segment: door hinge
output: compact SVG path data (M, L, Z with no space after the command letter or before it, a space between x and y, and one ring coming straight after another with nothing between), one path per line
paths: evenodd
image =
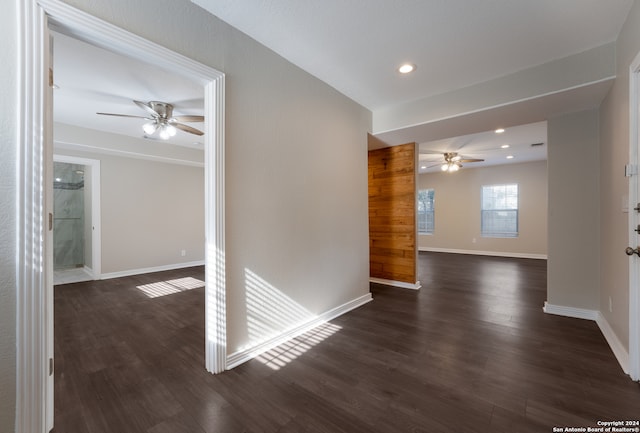
M53 70L52 68L49 68L49 87L52 88L54 87L54 83Z
M53 358L49 358L49 376L52 376L53 374L54 366L54 362Z
M48 215L48 228L50 232L53 228L53 215L54 214L50 213Z
M625 165L625 177L630 177L638 174L638 166L630 163Z

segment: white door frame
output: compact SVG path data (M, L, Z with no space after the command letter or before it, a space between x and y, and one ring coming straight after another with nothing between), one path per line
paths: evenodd
M640 312L640 281L639 276L640 258L634 255L630 258L629 267L629 373L632 379L636 381L640 380L640 320L639 316ZM629 101L630 125L629 148L629 163L637 168L639 164L640 146L640 100L640 52L630 65L630 96ZM637 173L629 177L629 225L628 229L629 237L629 246L634 248L640 245L638 235L634 230L640 222L639 213L631 209L639 202L639 185L640 179Z
M100 181L101 177L100 170L100 160L55 154L54 152L53 158L54 162L61 162L82 165L91 167L91 189L90 193L91 201L91 223L92 227L91 234L91 253L92 261L91 265L92 276L94 280L100 279L101 273L101 188Z
M49 90L48 60L49 28L112 51L141 60L189 78L203 84L205 101L205 258L206 272L205 305L205 366L212 374L226 370L226 335L224 207L224 74L78 10L58 0L24 0L18 2L19 38L18 90L19 94L18 173L16 181L18 190L17 217L16 373L16 433L43 433L49 431L52 418L52 390L48 384L49 366L47 351L52 341L52 331L47 314L52 305L52 267L47 253L53 247L46 241L48 222L46 207L51 198L46 183L47 170L52 164L52 138L45 135L46 125L52 121L52 104L47 94Z

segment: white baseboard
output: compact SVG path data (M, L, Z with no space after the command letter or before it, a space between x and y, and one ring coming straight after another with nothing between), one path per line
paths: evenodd
M625 374L629 374L629 354L605 318L600 311L562 306L555 305L545 302L543 309L544 313L574 318L584 319L588 320L595 321L602 333Z
M403 282L393 280L389 280L371 277L369 280L372 283L387 285L406 289L417 290L421 288L420 282L418 281L414 284Z
M246 349L228 355L226 361L226 369L229 370L250 360L308 331L373 300L372 295L369 293L330 310L308 321L297 325L290 329L268 340Z
M612 350L623 370L627 374L629 374L629 354L622 343L617 336L604 316L598 311L596 321L602 333Z
M200 261L197 261L165 265L154 267L135 269L114 272L108 273L104 273L100 275L100 279L109 279L122 277L143 274L178 269L190 267L201 266L205 265L204 260Z
M598 311L594 310L585 309L563 306L554 305L549 303L545 301L543 311L548 314L552 314L557 315L574 318L584 319L589 320L596 321L598 315Z
M86 265L84 265L83 269L85 270L83 271L89 275L91 279L95 280L99 279L99 276L96 276L96 274L92 268Z
M419 251L432 252L436 252L451 253L460 254L479 255L488 256L505 257L518 258L537 259L541 259L546 260L548 255L544 254L518 253L510 252L499 252L491 251L469 250L456 249L423 247L419 247Z

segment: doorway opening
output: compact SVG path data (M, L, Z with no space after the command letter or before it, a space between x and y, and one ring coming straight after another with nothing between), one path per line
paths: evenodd
M42 432L50 430L53 424L53 238L53 197L52 176L53 166L52 107L50 64L50 34L52 30L186 76L203 84L205 104L205 220L205 260L206 276L205 299L205 368L215 374L226 369L226 334L224 233L224 74L76 9L58 0L28 0L19 4L20 35L19 94L19 159L20 168L18 206L19 219L18 226L17 280L20 287L16 302L17 317L16 328L16 384L16 431Z
M100 183L100 161L96 160L62 155L54 155L53 178L53 279L54 285L99 279L101 274Z
M85 280L91 277L89 273L85 268L90 269L91 263L91 256L86 254L87 249L84 241L91 238L85 235L85 226L91 224L91 214L85 212L85 202L90 203L91 197L85 195L85 186L84 177L86 168L82 165L58 162L54 162L54 180L53 184L54 196L53 247L54 285L65 281L72 282Z

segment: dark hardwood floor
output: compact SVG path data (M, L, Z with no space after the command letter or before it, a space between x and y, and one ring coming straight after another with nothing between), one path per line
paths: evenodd
M542 308L546 295L546 261L421 252L419 273L423 288L417 292L372 284L373 301L257 359L215 377L204 370L204 312L202 287L152 299L135 287L186 277L204 279L204 269L197 268L55 287L55 433L122 433L351 432L480 432L552 432L554 427L595 427L597 421L640 420L640 386L624 374L594 322L543 314Z

